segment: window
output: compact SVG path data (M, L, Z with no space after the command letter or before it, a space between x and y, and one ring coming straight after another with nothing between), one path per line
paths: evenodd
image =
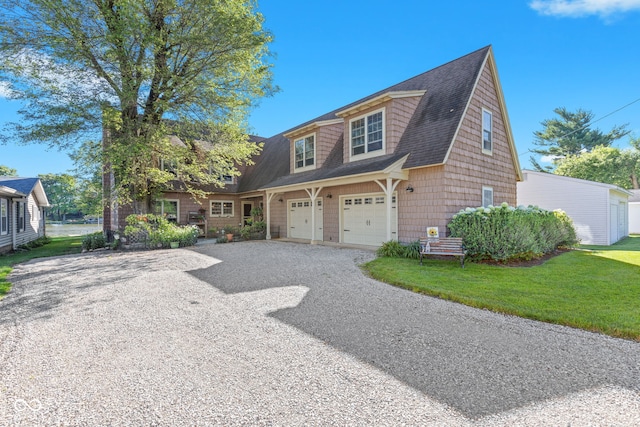
M172 172L170 173L176 174L177 170L177 162L174 160L169 160L161 159L160 162L160 169L167 172Z
M220 177L220 181L221 181L225 184L234 184L234 177L231 175L221 175Z
M294 142L295 160L295 169L299 169L308 168L314 166L315 156L315 139L314 135L309 135L309 136L299 139Z
M210 201L210 217L229 217L234 216L234 205L233 201Z
M483 109L482 112L482 149L483 153L490 154L492 153L492 113L487 110Z
M25 230L25 204L24 202L20 202L16 204L17 214L16 216L18 221L17 227L17 231L20 232L24 232Z
M351 144L351 156L356 156L371 153L384 149L383 139L383 111L379 111L372 114L359 118L355 119L350 122Z
M493 191L492 187L484 187L483 185L482 190L482 206L486 208L493 204Z
M178 222L179 210L179 204L178 200L161 199L163 200L155 200L154 212L156 215L160 215L165 217L168 221L176 223Z
M8 215L9 211L8 204L8 199L0 199L0 235L4 235L8 234L9 224L9 220Z

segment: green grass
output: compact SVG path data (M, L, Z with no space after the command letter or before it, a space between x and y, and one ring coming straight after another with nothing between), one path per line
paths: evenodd
M16 252L4 255L0 255L0 300L11 288L11 283L7 281L7 277L12 270L12 266L35 258L49 257L77 253L81 252L82 235L72 237L55 237L51 238L51 242L43 246L29 250Z
M378 258L363 266L373 278L418 292L465 304L470 306L547 322L570 326L640 341L640 236L631 236L612 246L583 246L578 250L567 252L551 259L539 266L525 267L509 267L467 262L463 270L457 260L425 260L423 267L415 260L392 258Z

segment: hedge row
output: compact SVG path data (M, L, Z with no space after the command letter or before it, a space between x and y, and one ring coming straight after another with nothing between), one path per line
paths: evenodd
M549 211L533 206L520 206L516 208L504 203L500 207L476 208L467 208L454 215L448 226L452 237L462 237L470 259L491 259L501 261L520 259L532 259L554 251L560 247L571 247L578 243L575 230L571 219L562 211Z

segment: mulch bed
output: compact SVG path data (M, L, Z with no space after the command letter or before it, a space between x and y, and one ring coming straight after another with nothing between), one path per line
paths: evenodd
M570 251L572 249L559 249L554 252L546 254L541 257L535 259L529 260L516 260L504 262L505 261L490 260L486 260L474 261L476 262L485 264L501 266L508 267L530 267L544 264L548 260L557 256L563 253Z

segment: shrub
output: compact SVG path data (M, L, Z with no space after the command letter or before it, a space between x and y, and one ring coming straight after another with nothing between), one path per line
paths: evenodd
M562 211L547 211L534 206L525 207L521 206L515 208L503 203L500 207L476 208L467 208L454 215L448 226L453 237L462 237L468 256L472 259L491 259L501 261L520 259L531 259L554 251L560 247L571 247L578 242L573 224L570 218Z
M107 245L106 239L102 231L101 231L85 235L82 240L82 250L91 250L103 248Z
M406 245L394 240L383 243L381 247L377 250L376 254L380 257L389 257L406 258L415 259L419 258L419 254L420 246L419 241L412 242Z
M42 236L25 244L18 246L18 249L23 250L29 250L37 248L49 243L50 243L51 239L50 238L46 236Z
M136 242L143 244L146 248L169 248L171 242L178 242L180 247L190 246L196 244L199 233L198 227L193 225L185 226L179 226L167 221L167 219L161 216L151 214L141 215L133 214L126 218L126 226L124 232L124 236L129 243Z

